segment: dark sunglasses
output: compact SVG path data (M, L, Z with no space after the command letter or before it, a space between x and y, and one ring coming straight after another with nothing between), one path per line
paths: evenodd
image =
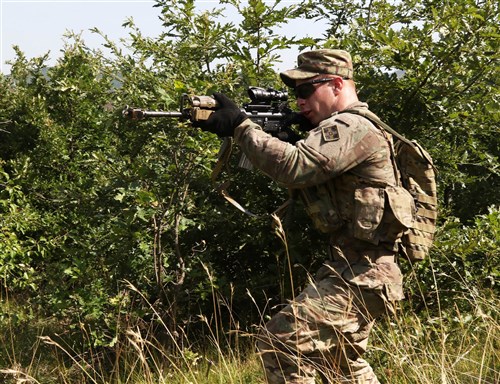
M322 79L318 79L312 80L308 82L303 83L292 89L296 98L306 99L310 97L316 90L315 84L328 82L334 80L334 78L320 78Z

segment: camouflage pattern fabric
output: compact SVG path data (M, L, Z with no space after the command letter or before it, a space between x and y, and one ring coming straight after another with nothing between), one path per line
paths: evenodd
M396 178L398 171L393 168L389 143L393 139L377 128L365 118L355 114L343 113L334 115L320 123L318 127L309 132L306 138L292 145L272 137L259 129L259 127L248 119L235 129L235 140L252 164L276 181L289 189L298 191L313 222L320 231L332 234L332 238L344 237L351 243L351 239L361 240L358 244L361 250L370 245L396 250L396 243L412 221L415 209L412 196L402 187L397 187ZM359 102L347 108L367 108L367 104ZM344 251L349 252L348 247L344 246ZM342 235L335 233L342 230Z
M297 59L297 68L285 71L279 74L282 80L288 87L294 87L296 80L312 78L321 74L328 74L341 76L345 79L353 79L353 67L351 55L347 52L343 50L321 49L305 52L300 54Z
M316 279L307 286L304 291L268 322L258 336L257 347L261 355L268 383L273 384L289 383L298 384L314 384L316 375L320 376L324 383L360 383L372 384L379 383L371 367L361 356L366 349L369 334L376 318L394 310L392 301L388 300L386 287L396 281L401 285L402 277L395 263L386 263L374 264L369 262L350 265L344 262L326 262L318 272Z
M379 383L371 367L362 357L367 345L369 333L377 317L393 311L395 302L402 299L402 276L395 260L397 243L413 218L413 198L405 191L397 187L396 179L398 175L391 160L391 138L361 116L349 113L336 113L324 120L303 139L292 145L266 134L248 119L235 129L234 139L254 166L285 187L298 192L310 217L318 229L330 234L329 259L304 291L273 317L258 335L259 348L269 384L283 383L312 384L319 373L325 383ZM366 104L358 102L347 108L367 108Z
M382 183L395 184L394 173L387 141L377 128L366 119L359 115L347 114L335 114L330 118L321 122L318 127L309 132L307 137L293 145L289 144L271 136L261 130L259 126L248 119L235 129L234 139L244 152L250 161L260 170L282 185L289 188L303 188L323 183L357 167L360 176ZM367 108L366 103L357 103L349 108Z

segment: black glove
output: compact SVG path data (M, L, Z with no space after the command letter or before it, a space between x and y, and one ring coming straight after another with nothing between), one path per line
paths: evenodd
M305 116L300 113L295 112L290 114L285 123L286 126L294 125L298 125L298 129L303 132L307 132L316 127L312 124Z
M193 126L201 128L203 130L211 132L216 134L220 137L229 137L234 135L234 129L244 121L248 116L230 99L222 93L214 93L213 96L218 103L220 107L212 113L206 121L201 121L193 122Z
M289 127L284 127L274 136L276 137L282 141L287 142L291 144L294 144L301 139L303 138Z

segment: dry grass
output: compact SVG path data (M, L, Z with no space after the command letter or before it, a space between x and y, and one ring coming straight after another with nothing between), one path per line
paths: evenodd
M220 294L212 283L213 315L210 320L201 314L199 320L209 332L203 336L201 349L200 342L177 330L170 329L153 305L149 305L155 316L150 324L127 322L112 348L89 350L82 353L75 350L57 335L63 330L59 324L47 326L52 321L29 322L13 321L16 305L2 297L2 313L0 320L0 379L7 383L45 383L188 384L255 384L264 383L259 360L253 349L252 334L241 330L237 321L230 315L229 326L222 321L222 312L232 314L231 299ZM439 309L433 314L413 313L411 303L406 303L404 311L400 310L395 317L379 324L371 338L372 347L366 357L375 369L382 383L401 384L494 384L500 383L500 325L498 315L500 300L497 296L487 297L473 288L459 298L453 311ZM278 220L276 231L286 246L286 238ZM161 328L166 338L159 339L152 323ZM128 284L129 291L146 299L132 284ZM249 304L259 307L249 293ZM82 324L82 335L89 337L84 324ZM475 308L465 313L458 308ZM207 275L212 282L211 271L206 267ZM436 284L435 295L440 298L439 288Z
M250 347L251 343L239 341L243 334L236 326L228 332L224 332L221 325L200 317L212 333L205 336L206 345L203 351L194 349L195 343L184 335L174 334L163 324L170 339L168 343L156 339L152 331L142 327L130 325L113 348L112 362L104 360L101 352L90 352L86 355L79 354L53 336L44 335L42 328L31 334L32 343L26 351L28 334L18 334L15 329L2 331L0 356L8 356L8 363L0 368L0 376L6 383L103 383L164 384L264 383L258 359ZM499 300L485 300L476 297L474 314L462 314L457 308L454 318L424 317L401 311L389 322L379 324L372 336L372 348L367 357L375 368L382 382L394 384L456 384L495 384L500 382L500 338L498 318L493 316L500 304ZM214 291L215 303L221 303L224 299Z

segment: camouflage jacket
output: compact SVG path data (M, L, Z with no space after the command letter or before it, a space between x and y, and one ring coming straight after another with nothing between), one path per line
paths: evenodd
M347 252L354 250L378 250L382 248L395 252L400 237L414 218L413 200L410 194L396 182L399 174L391 158L392 136L376 127L368 120L356 114L348 113L335 113L329 118L324 120L303 139L292 145L271 136L262 131L259 126L247 119L235 129L235 140L249 159L255 166L280 184L299 194L309 215L318 229L331 235L332 246ZM368 108L367 104L358 102L346 108Z

